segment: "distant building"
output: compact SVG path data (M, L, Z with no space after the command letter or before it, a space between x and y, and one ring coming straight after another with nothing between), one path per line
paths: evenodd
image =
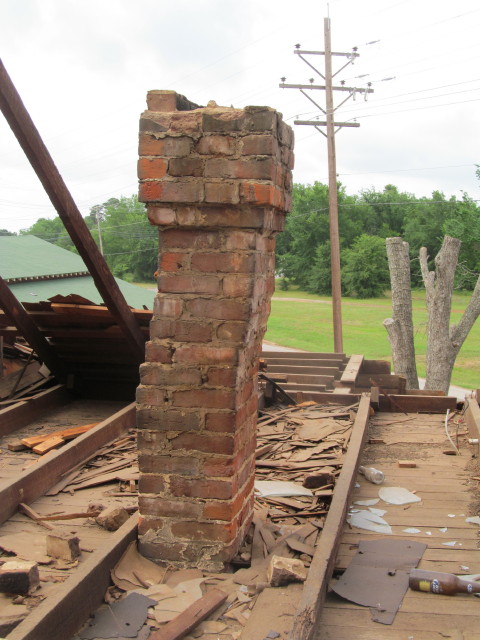
M20 302L41 302L59 294L66 296L70 294L77 294L97 304L104 303L85 264L80 256L32 235L22 235L20 236L0 236L0 275L6 282L12 292ZM153 282L151 291L116 278L115 279L129 306L140 309L145 307L152 310L155 294Z

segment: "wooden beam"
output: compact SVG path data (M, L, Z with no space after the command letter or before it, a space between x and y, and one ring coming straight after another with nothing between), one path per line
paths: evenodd
M469 437L473 439L480 439L480 410L478 400L472 396L468 396L465 401L469 403L468 404L465 413L465 420L469 433Z
M364 360L364 355L352 355L349 360L346 366L340 379L340 383L345 386L355 386L357 379L359 376L359 372Z
M389 374L391 371L391 366L388 361L380 360L364 360L360 372L362 374Z
M68 403L74 398L64 385L60 384L39 393L27 401L22 400L15 404L0 410L0 436L4 436L27 425L35 417L39 417L50 410Z
M340 545L342 532L354 488L356 475L362 449L366 440L370 408L370 399L369 394L362 396L341 472L335 487L332 500L304 587L297 612L294 618L290 640L312 640L318 630L319 620L325 599L328 583L333 573L336 558Z
M21 502L30 504L47 491L61 479L64 474L71 470L72 466L82 462L97 451L101 447L123 434L135 425L135 403L132 403L100 423L96 427L67 444L60 450L47 456L45 460L39 460L37 464L14 479L9 479L0 483L0 503L2 507L0 514L0 524L10 518L16 511Z
M67 378L67 370L63 361L59 358L54 349L51 347L34 322L14 295L0 275L0 306L8 318L16 326L32 348L34 349L38 356L47 366L57 378L61 382L65 382Z
M104 258L100 252L89 231L82 216L51 157L4 66L0 59L0 108L42 184L93 278L99 292L117 322L121 326L128 344L140 363L144 361L145 342L142 333L115 280Z
M298 394L292 393L297 402L312 401L319 403L342 405L350 405L360 401L361 394L346 393L318 392L306 391L304 392L299 392Z
M428 396L406 395L397 395L389 394L387 398L381 394L380 399L380 411L394 412L401 411L409 413L423 412L428 413L444 413L449 409L452 411L456 409L457 403L456 397L443 396Z
M54 595L48 597L29 613L28 617L9 634L9 640L64 640L73 636L102 603L105 593L111 582L110 571L120 559L127 547L137 536L138 514L133 514L126 523L110 536L104 544L81 563L74 573L64 584L60 586Z

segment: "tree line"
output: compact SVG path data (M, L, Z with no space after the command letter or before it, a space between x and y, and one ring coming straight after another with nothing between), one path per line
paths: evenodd
M342 293L347 296L372 297L380 295L391 286L385 244L386 237L401 236L410 246L413 286L421 286L422 280L418 257L420 248L425 245L432 259L440 250L444 235L452 236L462 241L456 287L472 290L480 271L480 209L475 201L465 193L462 198L448 197L436 190L430 197L417 198L413 194L399 191L395 185L388 185L381 191L368 189L354 195L347 194L345 187L339 183L338 193L342 275ZM319 182L310 185L295 184L293 190L293 207L286 219L285 231L277 237L277 273L284 288L294 285L314 293L328 295L331 291L328 186ZM158 231L148 223L144 205L134 196L113 198L92 208L84 220L96 241L100 245L99 228L105 258L113 274L128 281L151 281L157 267ZM34 235L71 251L76 250L60 218L42 218L20 233ZM0 230L0 234L9 234L7 230Z

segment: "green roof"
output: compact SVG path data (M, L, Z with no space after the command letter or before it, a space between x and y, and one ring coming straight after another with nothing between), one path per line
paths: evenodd
M30 235L20 236L0 236L0 275L5 279L37 277L42 276L50 276L89 271L80 256L72 252Z
M58 294L64 295L75 294L82 296L96 304L103 304L102 299L91 276L59 277L65 274L87 272L87 268L80 256L33 236L0 236L0 275L5 279L32 278L32 280L21 282L8 282L9 288L20 302L37 302L44 301ZM156 289L154 280L151 289L140 287L117 278L115 279L129 306L136 308L146 307L152 310ZM43 276L48 276L47 280L33 280Z

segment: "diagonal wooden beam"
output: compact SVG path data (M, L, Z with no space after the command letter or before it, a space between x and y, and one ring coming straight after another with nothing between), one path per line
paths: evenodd
M0 306L3 310L5 314L16 327L41 359L60 382L65 382L67 377L67 370L64 364L42 334L33 320L13 294L4 280L0 277Z
M128 344L140 363L144 361L145 342L142 333L105 260L98 249L84 221L82 216L38 132L3 64L0 59L0 108L35 171L52 203L63 222L71 238L94 280L98 290L108 308L122 329Z

